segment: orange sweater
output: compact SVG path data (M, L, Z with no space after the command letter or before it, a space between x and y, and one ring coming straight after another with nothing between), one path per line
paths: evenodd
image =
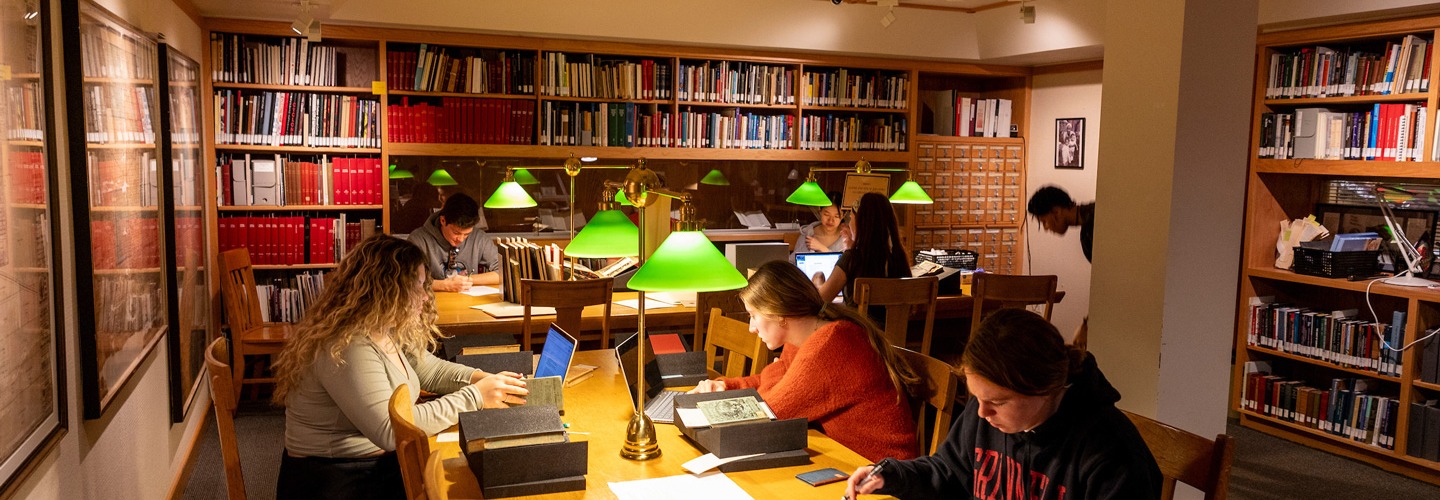
M872 462L888 457L906 459L915 458L917 446L915 424L906 399L899 399L882 360L871 348L862 327L849 321L836 321L816 330L803 345L787 345L778 361L767 366L760 374L742 378L725 378L726 389L755 388L779 418L806 418L828 436Z

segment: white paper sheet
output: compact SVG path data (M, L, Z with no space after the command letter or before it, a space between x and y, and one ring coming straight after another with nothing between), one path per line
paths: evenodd
M447 432L442 432L436 435L436 443L459 442L459 435L458 431L445 431Z
M483 311L496 318L520 317L524 315L524 307L520 305L506 302L491 303L471 306L472 309L477 309ZM531 312L532 316L554 315L556 310L552 307L532 307Z
M660 300L647 296L645 302L646 310L675 307L675 303ZM639 299L634 299L618 300L613 302L614 304L638 310Z
M695 307L697 302L697 294L694 292L656 292L647 294L647 300L651 299L678 304L688 307Z
M620 482L610 482L609 487L619 500L672 500L678 498L689 500L715 500L754 499L723 473L713 472L699 476L687 474L658 478Z
M723 464L758 456L762 454L756 454L742 455L725 458L719 458L712 453L711 452L686 462L681 466L687 471L693 474L702 474Z
M477 297L485 295L497 295L501 293L500 289L488 286L472 286L458 293Z

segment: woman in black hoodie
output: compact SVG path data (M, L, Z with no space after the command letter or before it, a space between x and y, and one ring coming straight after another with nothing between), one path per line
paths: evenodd
M851 477L846 496L853 499L857 493L887 493L903 499L972 497L990 500L1029 499L1148 499L1160 496L1162 476L1146 444L1126 416L1113 405L1121 397L1102 375L1092 355L1066 346L1059 332L1042 317L1022 309L1001 309L987 318L968 342L961 364L971 398L960 420L934 455L906 461L884 460L875 466L860 467Z

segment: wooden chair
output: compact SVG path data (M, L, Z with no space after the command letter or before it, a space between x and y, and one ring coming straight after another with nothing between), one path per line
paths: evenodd
M274 383L274 377L251 377L247 373L245 356L273 355L279 353L291 335L291 325L283 323L267 323L263 321L251 261L246 248L238 248L222 252L220 257L223 274L222 292L225 311L232 341L232 365L234 369L234 393L239 395L244 384Z
M234 414L236 410L236 394L230 367L227 363L230 357L226 338L221 337L215 339L205 350L205 362L207 366L212 403L214 407L220 446L226 477L229 500L243 500L247 498L234 425Z
M787 232L783 234L783 240L788 247L788 252L794 253L800 236L798 230L793 232Z
M714 367L718 357L723 357L724 371L718 374L725 377L742 377L759 373L769 362L772 353L757 336L749 331L749 324L724 316L719 308L711 309L705 347L707 367ZM748 371L745 367L747 359L751 362ZM719 353L717 349L724 349L724 353Z
M426 461L424 475L425 473L425 479L424 483L426 496L429 500L449 500L449 495L446 487L447 483L443 457L438 451L430 454Z
M1205 492L1205 500L1223 500L1227 496L1228 480L1234 447L1228 435L1221 433L1212 440L1140 415L1125 411L1126 415L1134 424L1155 458L1164 477L1161 499L1174 499L1177 480Z
M1043 305L1043 318L1050 320L1059 277L1052 275L1009 275L986 273L975 273L972 282L972 295L974 299L971 332L978 328L988 303L991 308L998 302L1000 308L1023 307L1031 305Z
M709 328L711 309L719 309L724 316L748 322L748 315L745 311L744 304L739 298L739 289L715 292L698 292L696 296L693 348L702 348L706 345L705 332Z
M388 408L395 444L395 448L405 486L407 500L425 500L426 496L424 469L427 459L431 454L428 435L414 424L414 399L407 384L402 384L394 390Z
M854 287L858 310L865 314L871 306L880 306L885 308L885 324L881 325L886 337L893 346L907 347L908 329L913 306L924 306L926 311L919 352L928 356L930 354L938 288L938 279L932 276L917 278L856 278Z
M926 391L912 407L916 417L917 441L920 456L932 455L946 438L953 420L955 402L962 390L963 384L953 367L944 361L904 348L897 348L910 367L925 380ZM925 425L927 413L926 406L934 410L934 423L930 426Z
M524 316L522 324L522 350L532 351L532 307L553 307L556 311L553 323L578 338L582 335L582 313L585 307L591 305L603 305L604 312L601 318L601 332L600 337L601 349L609 348L610 340L609 321L611 314L613 278L603 278L577 281L521 280L521 304L524 308Z

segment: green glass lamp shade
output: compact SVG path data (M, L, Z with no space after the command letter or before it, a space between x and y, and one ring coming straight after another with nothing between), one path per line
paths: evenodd
M458 185L458 183L446 169L440 168L433 172L426 182L434 186L449 186Z
M704 292L737 289L747 285L747 281L704 234L699 231L675 231L669 235L631 278L627 286L633 289L650 292Z
M522 168L520 169L516 169L513 173L515 181L521 185L531 185L540 184L540 181L531 174L527 169Z
M499 209L512 208L526 208L538 206L536 202L524 189L518 182L512 181L502 182L495 192L484 204L485 208Z
M722 186L726 186L730 185L729 181L719 169L712 169L706 176L699 181L701 184Z
M814 181L806 181L797 188L786 200L789 203L801 205L822 207L832 205L832 203L821 187Z
M622 206L634 206L632 202L629 201L625 194L624 190L620 190L615 193L614 202Z
M900 204L934 204L933 200L915 180L908 180L889 197L890 202Z
M391 164L389 168L389 179L409 179L414 177L414 174L408 170L400 169L395 165Z
M639 254L638 247L638 227L620 210L605 210L599 212L591 219L565 248L565 254L572 257L589 258L604 258L634 256Z

